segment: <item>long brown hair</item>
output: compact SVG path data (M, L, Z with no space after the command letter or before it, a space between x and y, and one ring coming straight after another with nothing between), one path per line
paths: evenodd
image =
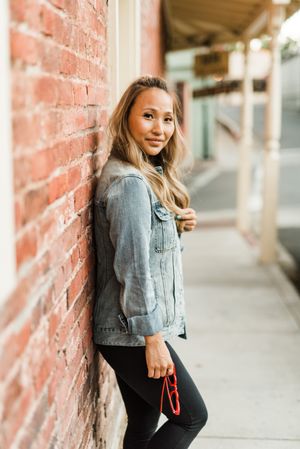
M182 209L188 207L190 202L190 198L186 188L179 179L181 178L180 165L187 155L187 152L182 133L178 121L180 114L180 109L178 100L175 94L170 92L165 80L159 77L143 76L131 83L122 96L111 116L109 123L109 131L111 142L111 154L115 157L131 164L141 171L149 183L152 189L160 201L168 210L178 214L182 214ZM173 99L174 132L167 144L161 151L156 159L163 168L164 176L161 176L155 169L150 157L139 147L133 138L129 130L128 121L130 111L135 101L139 94L149 88L156 88L161 89L168 93ZM182 231L183 223L177 222L177 227Z

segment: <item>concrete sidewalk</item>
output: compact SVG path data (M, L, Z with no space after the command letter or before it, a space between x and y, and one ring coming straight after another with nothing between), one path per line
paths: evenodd
M192 445L190 449L300 449L300 300L293 287L277 266L265 267L257 263L257 248L249 245L234 228L203 228L190 233L185 233L183 237L184 248L183 257L188 324L188 340L175 339L173 343L192 374L207 405L209 418L205 427Z

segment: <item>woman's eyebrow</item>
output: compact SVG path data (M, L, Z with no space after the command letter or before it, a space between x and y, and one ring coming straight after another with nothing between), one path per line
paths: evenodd
M150 110L154 112L155 112L159 111L159 108L153 107L145 107L144 106L143 111L146 110ZM173 111L171 110L167 110L163 112L170 114L173 114Z

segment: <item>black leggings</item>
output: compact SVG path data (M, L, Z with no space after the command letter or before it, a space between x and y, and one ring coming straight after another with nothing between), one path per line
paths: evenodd
M119 346L96 345L104 358L115 371L118 384L124 401L128 419L128 423L122 449L187 449L191 443L207 422L207 410L204 402L195 384L178 356L170 344L166 342L168 348L177 373L177 382L181 408L180 415L173 414L167 401L164 401L163 413L167 416L168 420L156 431L160 414L160 401L163 378L158 379L148 378L144 346L135 347Z

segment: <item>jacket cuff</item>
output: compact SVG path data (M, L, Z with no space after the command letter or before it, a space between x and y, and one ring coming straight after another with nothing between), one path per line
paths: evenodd
M156 308L153 311L146 315L139 315L128 318L127 316L128 329L129 333L133 335L137 335L144 336L153 335L163 329L163 323L160 310L156 304Z

